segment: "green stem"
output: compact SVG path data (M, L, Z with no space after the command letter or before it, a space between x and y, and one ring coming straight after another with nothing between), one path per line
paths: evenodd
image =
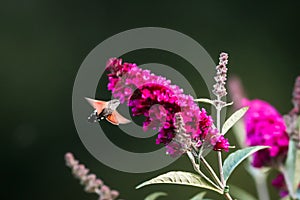
M224 185L223 185L218 177L210 165L205 159L203 156L200 156L200 160L204 165L207 170L214 179L219 185L221 188L224 188Z
M225 182L223 170L222 158L222 154L221 151L219 151L217 152L218 158L219 170L221 182L224 187L225 183Z
M207 181L213 185L215 187L221 190L223 189L221 188L210 179L200 170L199 165L196 164L194 158L194 157L190 151L188 151L187 154L192 163L194 170L202 177Z
M217 152L218 158L219 169L220 177L222 185L225 185L224 175L223 173L223 169L222 152L220 151ZM217 127L218 131L221 131L221 107L219 107L219 104L216 108L217 112ZM221 100L219 96L217 98L218 103L219 102L221 101Z
M261 169L257 169L253 167L249 164L249 167L247 169L249 173L252 177L254 180L256 188L258 195L259 200L270 200L269 192L268 189L266 179L267 181L267 176L266 172L261 171Z
M217 152L218 158L219 171L221 183L223 186L223 191L226 183L225 182L223 168L222 152L221 150ZM222 106L221 108L219 104L217 107L216 105L217 117L217 127L218 131L221 131L221 112ZM233 200L232 198L228 192L224 192L224 197L228 200ZM220 96L217 96L217 101L220 102L221 102L221 100Z

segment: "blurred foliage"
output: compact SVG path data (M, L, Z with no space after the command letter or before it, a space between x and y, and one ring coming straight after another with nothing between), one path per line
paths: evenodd
M104 180L106 184L119 190L124 199L141 199L152 192L162 191L170 194L160 199L186 199L200 192L194 188L171 186L153 186L135 191L135 186L145 180L171 170L193 170L185 156L165 169L145 174L130 174L119 172L101 164L88 153L77 135L72 119L71 100L73 83L78 69L85 56L98 44L112 35L131 28L150 26L164 27L176 30L188 35L195 39L209 52L213 59L217 62L219 51L227 51L230 56L229 73L241 76L249 97L265 99L278 108L283 114L291 108L290 98L295 77L300 73L299 66L299 1L200 1L94 1L73 1L29 0L25 1L3 0L0 4L0 19L1 29L0 34L1 98L1 170L4 176L1 188L3 199L41 199L45 200L60 199L93 200L96 196L86 194L64 165L63 156L66 151L71 151L94 172ZM164 57L154 52L127 55L128 61L140 63L159 62L178 67L183 62L171 55ZM240 168L233 173L240 175L232 179L232 184L237 185L253 194L255 191L249 175ZM207 89L198 84L202 80L191 75L189 78L199 96L207 96ZM124 143L126 147L134 149L136 141L131 139L119 141L117 137L112 137L120 143ZM277 198L276 190L272 189L272 199ZM185 75L192 74L192 69L185 69ZM215 154L210 154L210 161L215 160ZM230 141L235 141L229 132Z

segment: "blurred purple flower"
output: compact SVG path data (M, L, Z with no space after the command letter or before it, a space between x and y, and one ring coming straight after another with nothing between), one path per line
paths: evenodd
M176 85L171 85L171 81L166 79L165 77L155 75L148 70L144 70L140 68L135 64L127 63L122 63L122 59L112 58L108 61L106 69L111 72L108 76L109 78L108 89L111 90L114 98L118 98L123 103L127 103L127 105L131 107L133 115L142 115L146 117L146 119L143 125L144 131L150 128L155 129L159 129L159 133L155 143L168 145L175 136L175 128L174 121L175 113L181 112L186 132L194 140L199 144L206 138L209 132L216 132L212 126L213 122L210 116L206 113L205 109L200 110L192 96L183 94L183 90ZM226 148L227 144L222 138L214 144L223 144L218 146ZM168 146L170 154L173 152ZM163 124L160 128L161 122Z
M278 174L276 178L272 180L272 184L275 188L279 190L279 193L280 197L284 197L288 195L288 193L287 186L286 186L283 174Z
M285 181L284 177L282 173L281 173L277 175L275 179L272 180L272 184L275 188L279 190L279 193L280 197L285 197L289 194ZM298 189L300 189L300 184L299 182Z
M255 167L259 167L275 165L275 166L280 163L284 160L287 154L289 139L283 117L279 114L277 110L268 103L264 101L260 100L251 100L243 99L243 106L249 106L249 109L244 118L245 122L247 136L246 141L247 145L250 146L263 145L270 146L271 148L260 151L254 154L252 164Z

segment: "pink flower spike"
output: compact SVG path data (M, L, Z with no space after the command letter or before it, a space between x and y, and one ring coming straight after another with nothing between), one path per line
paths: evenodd
M213 130L213 121L204 108L200 110L198 106L194 101L193 97L184 94L182 89L175 85L171 85L171 81L166 79L165 77L155 75L148 70L144 70L131 63L122 63L121 59L113 58L109 60L106 70L111 71L108 75L109 78L108 89L111 90L114 98L118 98L122 103L126 103L131 107L133 116L142 115L146 117L143 127L144 130L155 129L160 129L156 140L156 144L162 144L166 145L168 155L177 154L178 149L182 150L182 146L174 143L170 146L169 144L176 135L175 115L180 112L183 120L186 136L190 137L191 140L199 145L205 140L207 135ZM226 74L227 54L221 54L220 61L220 65L217 72L221 75L215 78L222 84L226 79L225 72ZM159 105L159 107L153 108L153 105ZM227 148L220 145L220 148ZM185 152L186 150L181 151Z

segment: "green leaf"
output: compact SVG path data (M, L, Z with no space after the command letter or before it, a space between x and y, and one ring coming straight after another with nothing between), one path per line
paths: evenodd
M298 187L300 183L300 150L298 147L296 151L295 164L295 171L294 178L295 176L294 183L294 189L297 194L298 199L300 199L300 189L298 189ZM298 124L298 133L300 133L300 118L299 116L297 120ZM297 145L296 143L295 145Z
M300 181L300 151L296 148L297 142L290 140L289 145L288 153L287 158L285 164L285 168L287 171L288 178L291 182L293 185L293 191L296 192Z
M198 194L191 198L190 200L203 200L203 199L206 194L206 192L202 192Z
M255 197L246 191L236 186L232 185L230 185L230 192L231 194L239 199L244 200L258 200Z
M230 154L225 160L224 162L223 169L224 177L225 181L227 181L229 177L236 167L244 160L252 154L260 150L267 148L269 148L269 146L252 146L254 147L249 147L239 150L235 151L235 152Z
M159 197L163 196L167 196L167 194L163 192L155 192L147 196L144 200L155 200Z
M279 200L290 200L292 199L288 196L284 197Z
M227 132L238 120L242 118L249 108L250 107L244 107L238 110L229 117L225 122L222 128L222 131L221 132L223 135L227 133Z
M293 183L294 189L294 191L297 192L298 187L300 183L300 151L298 148L296 152L295 165L294 180L294 185Z
M198 187L206 189L212 190L221 194L224 192L217 188L216 188L203 179L199 176L189 172L176 171L172 171L154 178L143 183L137 186L136 189L138 189L145 186L153 184L164 184L162 183L171 184L184 185Z
M200 98L198 99L194 99L195 102L207 103L213 105L215 105L214 101L211 100L206 98Z

